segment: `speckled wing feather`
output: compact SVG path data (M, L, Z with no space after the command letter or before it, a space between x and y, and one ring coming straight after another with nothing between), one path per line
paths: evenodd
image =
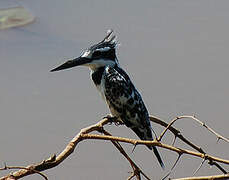
M108 105L113 116L120 118L126 126L132 129L137 135L140 139L145 140L153 140L152 135L148 112L141 97L141 96L132 83L130 79L126 73L121 68L117 66L113 67L106 67L103 75L104 79L104 83L105 89L104 94ZM154 153L158 160L162 168L164 169L164 165L159 153L156 147L152 146L146 146L151 150L153 149Z
M132 83L130 79L126 73L122 69L117 66L113 68L114 67L106 67L104 76L105 82L105 91L104 93L108 104L111 111L112 115L119 117L123 121L126 126L131 128L138 136L140 139L147 140L152 140L152 136L151 127L147 110L140 95Z

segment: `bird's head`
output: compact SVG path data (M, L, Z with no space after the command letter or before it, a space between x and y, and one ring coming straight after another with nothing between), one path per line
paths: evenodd
M69 60L63 64L51 70L51 72L56 71L57 71L82 65L83 66L88 66L91 70L95 71L97 69L101 67L108 66L108 65L112 67L116 65L118 63L115 50L116 50L117 43L115 39L116 38L112 30L108 30L106 37L100 42L92 46L84 51L81 56L71 60Z

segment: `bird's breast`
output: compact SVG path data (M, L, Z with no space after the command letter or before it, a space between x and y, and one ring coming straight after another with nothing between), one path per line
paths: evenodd
M92 79L96 87L100 94L101 94L102 98L108 106L110 111L113 117L114 116L118 117L120 115L117 111L111 104L111 102L107 99L105 95L106 89L105 82L106 84L104 74L102 74L99 80L99 83L97 83L97 78L96 80L97 76L96 78L97 75L100 76L97 74L92 73L91 76ZM94 80L93 78L94 76Z
M95 70L96 71L91 71L91 77L96 86L101 84L102 77L105 69L105 67L101 67Z
M104 101L106 101L105 94L105 88L104 79L101 78L101 80L100 84L95 84L97 89L101 95Z

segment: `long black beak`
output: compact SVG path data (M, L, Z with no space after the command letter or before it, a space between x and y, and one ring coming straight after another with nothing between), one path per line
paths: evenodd
M70 68L81 65L86 64L90 62L90 59L83 57L80 57L76 58L72 60L70 60L59 66L51 70L51 72L57 71Z

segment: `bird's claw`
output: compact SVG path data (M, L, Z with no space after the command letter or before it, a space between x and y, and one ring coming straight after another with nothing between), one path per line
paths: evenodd
M103 118L107 118L109 121L109 123L107 124L112 125L113 122L116 126L123 125L124 123L116 117L114 116L108 115Z
M120 120L116 119L118 120L114 121L114 123L116 126L123 125L125 124Z

